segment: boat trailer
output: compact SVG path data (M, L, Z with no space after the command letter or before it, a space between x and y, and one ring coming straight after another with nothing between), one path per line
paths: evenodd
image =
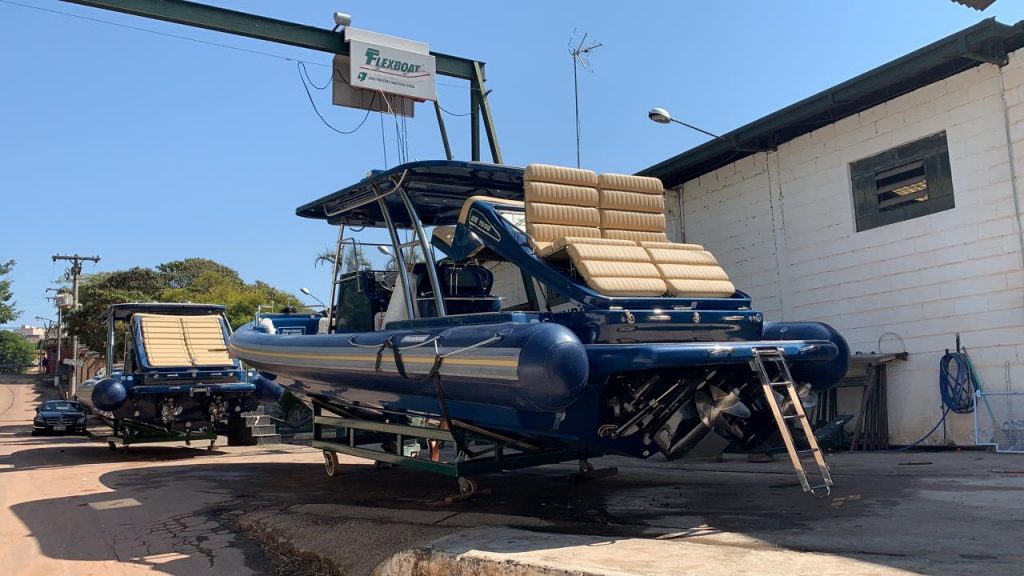
M131 421L115 420L109 433L95 433L91 431L87 431L88 436L92 439L107 443L108 448L114 452L120 446L127 450L133 444L173 442L184 442L187 447L193 442L209 441L207 450L213 450L218 436L216 432L208 428L196 431L180 432L159 427Z
M525 440L487 430L453 419L450 425L443 420L433 423L425 418L413 418L413 424L400 424L363 419L343 409L314 398L311 403L314 415L312 448L322 449L327 476L333 477L338 474L338 453L374 460L378 467L400 466L456 478L460 494L446 497L447 502L461 501L477 495L490 493L489 489L479 487L474 477L483 474L574 461L579 462L579 472L572 476L578 481L614 475L618 470L613 467L596 469L588 460L605 455L593 448L542 447Z

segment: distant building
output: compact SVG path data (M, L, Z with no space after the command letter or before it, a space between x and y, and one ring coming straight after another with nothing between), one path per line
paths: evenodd
M21 336L33 344L38 344L45 336L46 329L25 324L19 327L8 329L12 332Z
M892 442L908 443L927 433L940 417L939 360L959 333L989 391L1024 390L1024 105L1024 23L1010 26L987 20L640 172L664 180L670 232L675 241L704 244L769 320L810 320L827 322L843 332L854 351L909 352L909 360L889 365L888 408ZM949 438L959 444L974 443L972 416L950 415ZM928 443L942 442L941 429ZM1004 410L1012 398L997 401Z

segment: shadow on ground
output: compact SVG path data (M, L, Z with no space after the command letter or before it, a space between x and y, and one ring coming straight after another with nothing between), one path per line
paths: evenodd
M568 476L576 466L551 466L513 473L483 476L480 483L495 490L492 495L452 504L443 499L457 489L452 479L406 469L378 469L368 464L342 464L338 476L327 478L320 464L240 461L239 456L255 459L280 453L296 453L296 448L260 450L236 454L230 460L217 458L203 450L157 446L137 447L127 454L111 454L103 446L78 443L65 447L31 448L15 453L8 461L14 471L47 466L72 466L110 459L161 464L106 472L100 479L107 492L20 503L12 508L37 539L44 555L77 560L116 559L112 547L72 552L64 544L67 533L55 533L37 520L59 514L74 519L87 509L89 521L115 526L137 523L146 510L185 489L217 495L218 503L189 513L189 518L220 518L250 512L290 514L313 505L329 511L316 519L327 530L353 519L330 516L331 506L439 513L438 522L426 517L422 536L437 536L432 527L454 525L451 519L504 515L501 524L543 532L586 534L608 538L653 537L701 542L723 532L751 535L748 543L738 542L732 546L776 546L870 559L871 563L904 567L921 543L909 543L907 549L875 547L863 537L877 526L888 525L892 531L944 523L954 526L974 515L970 507L950 508L934 503L907 510L903 505L932 482L925 474L907 476L884 474L859 480L843 477L833 499L819 500L801 494L788 475L736 469L707 462L686 470L675 467L628 468L616 476L586 483L574 483ZM964 552L949 559L1002 560L999 553L975 552L967 545ZM182 552L173 548L153 548L150 542L145 558ZM170 530L163 520L138 526L140 530ZM162 570L176 575L173 561L160 564ZM387 550L364 550L371 557ZM379 512L366 516L373 522Z

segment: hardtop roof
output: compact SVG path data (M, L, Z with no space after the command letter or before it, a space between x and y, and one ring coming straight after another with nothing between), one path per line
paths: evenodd
M384 200L394 225L399 228L413 228L412 222L398 194L390 194L400 180L424 226L447 225L454 224L466 199L477 194L513 200L523 200L523 168L478 162L452 161L420 161L397 166L385 171L375 171L359 182L297 208L296 214L303 217L324 220L333 225L341 224L359 226L383 227L385 223L379 202L375 200L376 189L385 195Z
M106 321L113 315L114 320L124 320L138 313L144 313L174 315L210 315L223 313L226 306L213 304L181 303L165 303L152 302L148 303L120 303L110 305L101 316L101 320Z

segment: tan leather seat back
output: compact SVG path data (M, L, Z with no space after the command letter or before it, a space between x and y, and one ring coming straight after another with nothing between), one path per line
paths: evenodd
M147 314L135 314L139 319L143 345L150 367L158 368L181 367L215 367L232 365L232 361L227 349L227 344L220 316L212 315L202 316Z
M600 214L598 210L599 195L597 189L598 177L593 171L538 164L532 164L526 167L524 174L524 197L526 208L526 233L531 239L535 251L539 253L548 249L553 241L564 237L585 238L601 238L600 223Z
M631 240L638 243L645 241L668 242L666 234L666 221L664 207L664 189L660 180L656 178L607 173L599 176L598 180L599 196L600 226L603 238Z

